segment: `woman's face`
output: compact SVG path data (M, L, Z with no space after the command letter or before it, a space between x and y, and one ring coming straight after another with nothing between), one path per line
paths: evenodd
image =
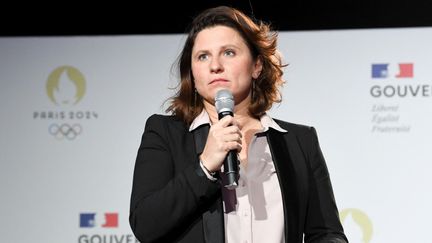
M213 104L216 92L221 89L227 89L231 91L235 100L235 104L238 104L247 98L250 94L252 78L256 79L260 74L262 67L261 61L257 60L253 60L251 53L245 41L238 32L229 27L223 26L215 26L203 30L197 34L192 52L192 71L196 88L199 94L208 102Z

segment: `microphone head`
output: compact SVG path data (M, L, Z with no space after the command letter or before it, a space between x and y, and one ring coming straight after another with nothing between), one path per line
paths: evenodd
M232 94L229 90L225 89L224 89L217 91L215 98L215 106L218 114L219 113L228 111L229 112L233 112L234 108L234 99Z

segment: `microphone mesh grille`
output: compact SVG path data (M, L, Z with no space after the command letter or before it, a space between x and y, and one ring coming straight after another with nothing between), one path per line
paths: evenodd
M224 89L217 91L215 98L215 103L216 109L218 113L225 111L229 111L233 112L234 106L234 101L233 96L229 90Z

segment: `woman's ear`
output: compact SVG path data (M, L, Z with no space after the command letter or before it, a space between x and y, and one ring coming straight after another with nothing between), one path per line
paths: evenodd
M252 73L252 75L253 79L257 79L261 73L263 66L261 57L259 56L256 60L254 65L254 69Z

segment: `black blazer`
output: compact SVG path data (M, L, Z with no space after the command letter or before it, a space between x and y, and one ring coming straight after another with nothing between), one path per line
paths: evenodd
M138 152L134 171L129 220L132 231L140 242L191 242L209 242L220 243L224 242L224 229L220 183L210 181L200 169L198 157L204 148L209 126L204 125L190 132L188 125L172 116L153 115L147 121ZM315 128L275 120L288 133L281 133L270 128L266 133L282 192L285 223L285 238L287 243L301 243L304 235L304 242L329 242L339 243L348 242L345 236L340 222L327 167L319 145Z

